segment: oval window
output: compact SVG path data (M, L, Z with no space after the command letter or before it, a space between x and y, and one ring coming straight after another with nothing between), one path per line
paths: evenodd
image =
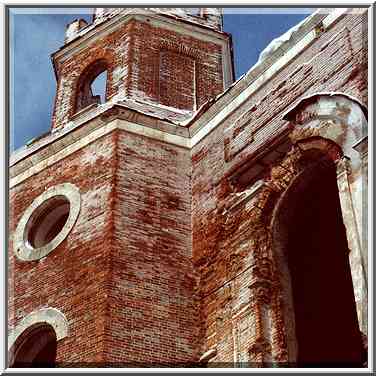
M61 231L68 220L70 208L70 202L65 196L55 196L44 202L31 216L26 227L25 235L25 239L32 248L39 248L46 245L56 237Z

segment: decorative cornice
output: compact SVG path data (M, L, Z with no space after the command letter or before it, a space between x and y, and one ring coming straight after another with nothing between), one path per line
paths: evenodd
M22 169L17 173L15 169L17 165L11 168L10 188L12 188L28 178L75 152L86 146L92 142L110 133L115 130L121 130L147 137L184 148L190 149L189 139L180 135L168 133L164 131L135 123L126 120L118 119L112 119L109 123L98 126L89 133L82 137L77 138L72 134L70 137L70 143L67 147L63 142L60 150L56 150L53 143L48 148L47 152L42 153L42 151L33 156L33 159L29 158L25 159Z
M145 22L149 22L157 26L162 26L167 29L192 36L200 40L209 41L216 44L225 45L229 39L229 34L205 27L203 25L186 23L180 19L168 18L155 13L151 13L141 9L139 9L137 14L118 14L102 23L98 24L93 24L92 28L85 28L84 33L78 33L76 38L51 55L53 60L62 62L73 54L77 52L107 35L116 29L120 24L124 24L134 20Z

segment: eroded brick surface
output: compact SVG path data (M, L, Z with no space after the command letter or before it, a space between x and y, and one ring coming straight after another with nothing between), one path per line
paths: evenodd
M198 276L194 270L191 257L190 188L190 160L189 151L159 142L154 142L149 139L123 132L118 134L117 156L118 160L115 179L115 193L113 246L111 276L109 287L109 325L106 331L106 360L110 362L137 362L148 365L164 363L170 364L194 361L198 358L198 330L199 326L196 291Z
M236 357L241 361L253 361L249 355L250 347L257 339L253 297L249 288L258 247L253 222L259 214L259 203L253 204L244 202L229 212L229 208L237 201L236 193L250 188L255 180L246 185L231 187L227 173L235 173L245 162L259 158L263 145L268 144L273 136L287 125L282 119L283 110L291 107L296 100L311 93L322 92L343 92L358 98L365 103L367 98L365 46L366 16L348 15L323 35L305 51L270 80L243 105L192 150L192 202L193 256L195 265L201 274L200 292L202 308L202 353L215 346L219 349L213 361L233 362ZM282 308L278 299L264 316L266 332L263 337L268 342L275 361L287 360L280 348L286 339L280 315ZM280 157L276 157L267 163L257 177L268 179L270 175L270 165L276 163ZM240 109L249 108L246 118L238 124ZM364 169L352 172L351 178L358 180ZM366 300L360 304L366 309ZM286 175L286 170L282 168L282 176ZM362 278L358 272L356 278ZM230 130L225 129L234 124ZM347 231L357 231L353 228Z
M87 147L37 174L10 192L10 234L14 231L20 217L33 200L47 188L62 183L69 182L77 186L81 195L81 209L76 224L64 242L43 259L31 262L20 261L14 255L11 238L9 245L9 326L13 327L29 313L44 307L54 307L64 313L68 320L70 333L75 334L58 343L58 362L103 362L103 349L107 304L107 284L109 273L113 222L112 217L114 169L115 144L114 135L110 135L91 144Z

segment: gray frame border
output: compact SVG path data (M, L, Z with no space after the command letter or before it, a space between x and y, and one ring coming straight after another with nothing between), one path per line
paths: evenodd
M4 213L4 249L8 250L4 254L4 280L6 304L3 305L4 313L4 318L8 318L8 311L7 306L8 298L8 273L7 266L8 262L9 230L7 225L7 221L10 212L9 207L9 162L10 128L9 124L10 117L9 113L10 83L9 68L10 64L9 59L9 15L10 9L18 8L91 8L100 6L105 7L119 7L119 4L108 3L104 5L98 4L47 4L6 4L2 6L5 8L4 39L4 76L5 80L4 95L4 126L3 133L5 141L4 158L4 166L5 188L4 197L5 202ZM307 4L277 4L273 3L267 4L263 3L243 4L191 4L187 3L179 4L142 4L142 7L148 6L157 7L161 6L168 7L172 7L176 5L183 7L189 7L193 5L198 7L207 6L214 7L219 6L225 8L257 8L261 7L266 8L304 8L313 7L328 8L332 7L341 8L351 7L358 8L372 8L372 24L375 25L376 11L375 3L371 4L362 2L354 4L346 4L342 5L333 3L325 4L305 3ZM371 63L372 74L371 75L372 79L369 83L370 90L369 97L369 104L373 98L373 89L376 79L374 75L374 67L371 61L375 62L375 50L373 47L373 53L368 58ZM4 347L6 364L8 364L8 356L7 349L9 345L5 334L5 345ZM353 374L363 373L373 374L375 364L370 364L371 372L346 372L346 374ZM369 220L373 225L373 215L375 207L375 201L372 204L372 213L368 212ZM371 241L368 249L373 249L373 232L369 232ZM374 291L371 291L373 304L372 309L375 313L375 298ZM268 372L256 372L252 371L247 371L253 374L275 374ZM288 373L301 373L299 372L291 372L291 369L281 369L281 372ZM372 187L371 197L373 197L373 189L375 182L375 178L372 174ZM373 325L372 332L372 344L374 344L375 330ZM375 256L372 260L372 271L375 271ZM4 333L8 334L7 327L7 323L5 320L4 325ZM342 373L342 371L336 371L328 373L317 371L323 374ZM137 4L127 3L126 6L141 7ZM373 108L369 108L371 115L371 125L373 120ZM372 142L375 146L376 136L373 132ZM22 374L24 373L8 372L5 370L4 374ZM72 373L63 369L58 373ZM370 284L372 287L373 277L371 272ZM375 358L375 350L373 345L373 363ZM317 373L313 371L300 372L303 373ZM153 371L156 373L167 373L163 371ZM210 372L219 373L215 368ZM236 372L226 371L225 373L231 374ZM103 371L95 374L107 374ZM183 372L186 373L197 374L197 372ZM93 373L89 370L84 373ZM38 373L37 368L36 371L29 373ZM149 372L144 372L140 374L146 374ZM370 38L374 38L373 34Z

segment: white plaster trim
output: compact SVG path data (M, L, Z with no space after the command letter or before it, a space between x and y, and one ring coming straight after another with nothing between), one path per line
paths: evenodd
M185 148L191 148L190 141L188 138L177 135L170 134L160 130L147 127L134 123L124 120L116 119L118 120L113 120L116 122L115 128L151 138Z
M343 92L328 92L322 91L324 92L315 92L315 93L304 96L294 105L283 112L282 117L283 118L288 117L290 113L294 111L305 101L312 98L317 97L329 96L330 97L337 96L346 98L354 102L359 105L363 112L364 109L368 107L364 104L357 98L353 96Z
M248 311L250 310L250 304L248 303L241 309L232 316L232 320L238 319L242 319L250 314Z
M222 46L222 59L223 89L224 91L228 89L233 83L235 79L234 74L232 67L232 63L230 46L228 42L226 44Z
M95 129L106 126L104 125L100 115L104 114L112 108L117 107L121 108L129 113L128 119L135 124L139 116L148 118L164 127L166 133L179 132L188 136L189 132L187 128L174 123L169 122L157 116L155 117L146 111L142 113L141 109L133 109L120 102L116 102L116 97L90 111L85 110L78 118L73 121L68 122L65 126L52 129L50 135L44 138L28 147L22 147L13 152L10 157L9 166L14 166L19 162L30 158L30 167L35 164L32 159L37 158L37 152L44 147L48 147L55 142L67 137L71 140L77 140L85 136L73 133L84 124L87 131L86 135L94 131L94 129L90 129L95 121L100 121L96 124ZM182 114L185 114L189 111L173 109L174 108L158 104L157 106L150 102L138 100L137 102L153 108L164 109ZM188 118L185 122L189 122L192 118ZM151 127L144 124L139 126ZM36 155L29 157L31 154ZM103 136L100 133L99 137ZM71 142L66 143L71 145Z
M27 329L33 325L39 323L46 323L52 326L55 331L57 341L58 341L68 336L68 327L69 329L68 321L65 316L62 312L55 308L44 308L39 310L32 312L22 319L20 323L14 328L10 330L8 337L8 351L10 350L19 336Z
M186 23L183 19L179 18L179 19L166 18L165 15L155 13L151 15L148 13L140 14L140 13L136 15L136 19L144 22L148 19L150 19L153 26L161 28L162 27L166 29L177 33L187 35L199 39L203 41L222 45L226 44L227 40L229 39L228 35L221 31L217 29L210 28L204 25L197 23Z
M346 157L342 157L337 163L337 183L343 220L345 227L346 235L350 252L349 257L350 269L352 277L355 301L357 309L357 313L360 329L364 331L366 323L364 321L362 313L362 306L368 295L367 288L367 284L361 248L361 242L357 223L355 213L349 180L350 167L349 163L350 159ZM348 212L348 216L344 214Z
M99 128L84 137L79 139L75 142L47 158L33 165L27 170L16 176L10 179L10 188L12 188L20 183L26 179L38 173L44 169L52 165L62 159L73 153L92 142L101 137L111 132L115 128L113 122L111 122L106 125Z
M29 154L36 152L40 149L52 143L56 140L60 139L68 134L70 134L79 127L86 122L96 119L103 113L112 108L115 105L111 102L107 102L98 106L95 111L91 111L83 116L73 121L68 122L65 126L57 128L53 128L50 135L34 144L27 147L22 147L14 151L10 156L9 165L12 166L16 164L23 159L28 157Z
M360 140L355 143L352 147L363 157L368 153L368 136L365 136Z
M244 191L235 194L239 197L238 201L233 204L228 210L230 212L237 208L240 204L244 204L248 202L252 199L258 194L260 190L265 184L264 180L260 180L256 181L250 188Z
M200 357L199 362L206 362L208 361L217 355L217 349L215 348L213 348L207 351Z
M80 204L81 200L79 191L77 187L69 183L65 183L50 188L37 197L26 210L18 223L14 236L14 251L17 258L23 261L32 261L40 259L44 257L54 250L67 236L73 227L80 211ZM49 199L59 195L66 197L70 203L70 209L68 218L62 230L47 244L39 248L33 248L28 242L26 238L28 225L30 219L35 210L36 210Z
M124 120L116 119L97 129L61 150L47 158L33 165L28 169L20 174L10 179L10 188L12 188L19 184L23 181L71 154L77 151L92 142L116 129L120 129L128 132L147 137L178 146L189 149L191 148L190 139L182 136L170 134L163 131L151 128Z
M331 25L340 17L344 14L348 13L349 9L350 8L335 8L332 12L328 14L328 15L323 21L323 25L324 29L328 28Z

